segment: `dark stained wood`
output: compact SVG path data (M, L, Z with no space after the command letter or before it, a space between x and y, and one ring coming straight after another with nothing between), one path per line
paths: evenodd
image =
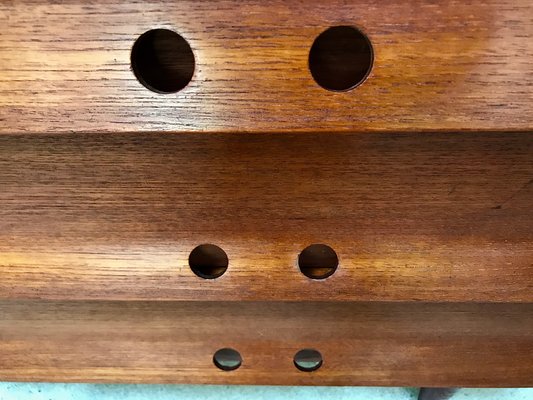
M428 304L354 303L154 302L81 302L1 301L0 306L0 379L39 381L156 382L242 384L445 386L501 386L516 387L533 385L533 364L530 359L533 349L533 304ZM293 354L307 346L321 351L324 360L321 368L313 373L300 372L293 364ZM217 369L212 362L213 353L224 346L239 350L243 358L242 367L228 373Z
M533 50L532 2L528 0L458 0L448 1L404 0L296 0L154 1L112 0L84 1L11 0L0 3L1 36L0 41L0 133L25 132L209 131L304 131L495 130L530 130L532 118ZM335 93L324 90L315 83L308 69L308 54L314 39L327 28L336 25L356 25L368 35L375 49L375 62L372 74L363 85L348 93ZM196 72L189 86L178 94L164 95L150 92L136 80L130 69L130 51L136 39L146 31L155 28L166 28L177 31L190 43L196 58Z
M324 300L529 302L533 301L533 135L521 133L449 133L422 135L414 134L349 135L317 134L205 135L125 134L13 135L0 137L0 298L137 300ZM299 252L312 243L324 243L336 250L340 263L335 275L318 282L305 277L296 266ZM229 256L229 269L215 281L198 278L188 267L189 252L204 242L219 245Z

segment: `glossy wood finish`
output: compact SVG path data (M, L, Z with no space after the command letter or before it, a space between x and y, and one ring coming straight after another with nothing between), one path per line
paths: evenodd
M533 305L473 304L323 303L175 302L82 302L0 301L0 379L11 380L160 382L244 384L447 386L533 386L533 365L530 360L533 349ZM299 371L293 364L293 354L305 347L317 348L325 360L319 370L309 373ZM229 372L219 370L211 363L214 352L223 347L233 347L241 353L244 361L239 369Z
M354 385L457 386L533 386L533 96L532 2L528 0L442 1L408 0L138 1L128 0L13 0L0 3L0 380ZM374 50L374 68L366 81L351 92L333 93L314 83L307 65L311 44L328 26L355 25L368 35ZM181 92L165 95L152 92L137 82L130 68L130 51L137 37L155 27L177 31L190 45L197 65L192 81ZM221 246L230 260L226 273L217 279L203 279L188 268L189 252L205 242ZM325 280L312 280L300 273L296 259L305 247L322 242L337 252L328 256L339 268ZM211 361L216 350L228 347L237 349L243 357L242 367L230 373L217 369ZM318 350L324 358L321 369L307 374L293 366L294 354L305 347ZM223 271L227 258L218 253L215 273Z
M114 0L84 1L11 0L0 3L2 34L0 38L0 133L22 132L213 131L365 131L530 130L532 118L531 96L533 57L531 14L533 10L531 0L456 0L452 1L400 0L298 0L152 1ZM335 93L324 90L315 83L308 69L308 54L314 39L323 31L333 25L356 25L370 37L375 51L374 68L368 80L355 90L345 93ZM190 86L177 94L165 95L150 92L137 81L130 69L130 52L134 42L141 34L152 28L167 28L177 31L191 44L198 66Z
M416 134L349 135L317 134L295 135L205 135L201 134L25 135L0 136L0 298L190 300L324 300L529 302L533 301L533 136L521 133L449 133L424 135ZM336 251L341 262L335 274L323 281L312 281L296 268L298 253L312 243L326 243ZM229 255L229 270L216 280L198 278L188 267L189 253L202 242L219 245Z

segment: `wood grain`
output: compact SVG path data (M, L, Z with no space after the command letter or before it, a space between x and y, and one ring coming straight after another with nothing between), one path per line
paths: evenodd
M334 385L463 386L533 386L533 57L533 4L528 0L377 1L309 0L237 1L13 0L0 3L0 360L0 380ZM319 33L334 25L355 25L368 35L376 58L369 79L354 90L341 93L324 90L315 83L307 67L309 49ZM153 93L138 82L130 69L130 48L141 34L155 27L175 30L189 42L197 64L191 84L176 94ZM299 252L313 243L326 243L336 251L340 264L333 276L317 282L301 274L296 263ZM208 281L195 275L187 265L190 251L207 242L224 248L230 261L227 273ZM224 346L237 348L245 359L241 368L228 374L213 367L212 354ZM324 356L323 368L307 374L294 368L292 356L303 347L317 348Z
M533 385L533 364L530 359L533 349L533 304L462 304L318 303L128 302L80 302L0 301L0 380L130 382L156 382L232 384L352 385L520 387ZM293 354L305 347L317 348L322 354L324 363L318 371L307 373L297 370L292 363ZM213 352L227 346L237 349L243 357L243 366L232 372L219 371L212 363Z
M0 297L5 299L210 300L278 300L520 302L533 302L533 135L524 133L358 134L210 134L112 134L2 135L0 141ZM336 251L341 263L336 273L325 281L313 281L302 274L296 265L299 252L312 243L326 243ZM227 252L230 266L223 276L214 280L200 279L188 267L189 252L202 243L215 243Z
M68 1L13 0L0 3L0 20L3 26L0 42L0 133L42 132L243 131L265 132L308 131L367 131L532 130L533 44L532 4L530 0L456 0L452 1L398 0L316 0L182 1L72 0ZM335 93L323 90L313 80L307 66L309 50L315 38L327 28L336 25L355 25L367 33L375 48L375 62L371 77L362 85L349 93ZM177 94L165 95L150 92L137 81L130 69L130 51L135 40L147 30L160 27L175 30L189 42L195 54L197 67L190 86Z

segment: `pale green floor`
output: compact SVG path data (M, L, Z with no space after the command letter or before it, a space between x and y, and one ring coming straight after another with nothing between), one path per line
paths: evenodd
M380 388L358 387L295 387L261 386L163 385L107 385L85 384L50 384L16 383L0 382L0 400L116 400L240 400L244 399L263 400L293 399L306 400L416 400L418 390L413 388ZM455 400L533 400L533 388L528 389L461 389L451 398Z

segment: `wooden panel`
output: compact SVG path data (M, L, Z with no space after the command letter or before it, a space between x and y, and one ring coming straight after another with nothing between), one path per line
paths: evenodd
M0 306L0 380L61 381L215 383L247 384L446 386L533 386L533 305L504 305L349 303L300 303L96 302L1 301ZM317 348L323 355L323 367L312 373L299 372L293 365L293 355L303 347ZM225 346L235 347L243 357L243 366L232 372L219 371L212 363L213 352Z
M426 135L412 134L353 134L169 135L159 134L0 135L0 298L192 300L325 300L533 302L533 135L528 133L447 133ZM331 245L341 259L337 273L323 281L312 281L300 273L295 262L300 251L312 242ZM226 274L215 280L204 280L193 274L188 266L189 251L201 243L216 243L226 251L231 262Z
M0 132L105 132L157 130L172 131L290 131L507 130L527 130L532 128L533 45L532 2L528 0L457 0L453 1L397 0L321 0L179 1L72 0L68 1L13 0L0 3L2 31L0 38ZM314 40L323 30L334 25L356 25L367 33L375 48L375 66L368 81L351 92L336 93L323 90L313 80L307 66L309 49ZM130 50L135 40L146 31L158 27L176 30L189 42L196 56L197 66L193 80L187 88L177 94L163 95L151 92L138 83L130 70Z

